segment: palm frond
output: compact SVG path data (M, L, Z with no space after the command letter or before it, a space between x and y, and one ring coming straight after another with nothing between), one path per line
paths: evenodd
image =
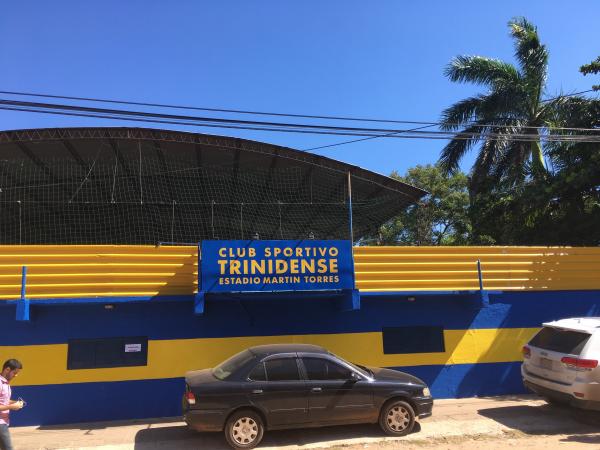
M442 130L449 131L456 130L462 127L464 123L469 122L476 119L481 108L482 104L485 100L485 96L479 95L480 96L470 97L462 100L447 108L442 113L440 127Z
M519 116L519 114L523 109L526 100L518 85L509 87L505 89L494 91L489 94L466 98L445 109L442 113L440 124L441 129L447 131L452 131L457 130L469 124L474 121L488 125L503 124L512 123L513 117Z
M510 83L517 83L521 77L518 71L513 65L500 60L478 56L470 56L462 55L454 58L444 69L444 75L452 81L464 83L466 82L487 85L492 85L497 82Z
M514 85L512 86L507 86L503 89L498 89L485 96L476 112L479 120L484 120L488 123L493 124L504 122L513 118L521 117L524 112L527 105L527 96L520 85Z
M462 157L477 142L483 142L473 169L474 177L491 181L490 176L496 177L497 181L511 185L511 180L524 181L528 175L546 177L547 173L543 165L543 151L533 127L543 127L560 120L552 110L559 102L545 106L541 99L545 84L547 69L548 53L545 46L541 44L536 27L524 18L517 18L509 22L511 34L515 42L515 55L518 61L518 67L500 60L478 56L459 56L453 59L443 73L453 82L470 82L487 86L490 92L467 98L443 110L440 128L447 131L457 131L463 129L463 133L470 133L473 139L462 141L458 135L445 146L441 153L439 161L443 169L449 172L456 170ZM532 133L534 140L518 141L511 136ZM575 115L574 111L569 112L566 103L564 115Z
M513 18L509 23L510 32L515 41L515 56L519 62L522 72L530 87L538 91L534 96L537 102L541 93L541 89L545 82L547 73L548 53L545 45L541 44L537 30L535 26L524 18Z
M470 190L475 193L479 192L479 187L483 185L485 181L491 177L494 177L494 169L499 161L503 158L509 142L508 140L496 139L486 139L481 148L472 169ZM491 133L498 134L503 130L494 127L490 129Z
M553 123L557 127L572 127L591 128L600 125L600 101L588 99L583 97L573 96L569 97L563 96L559 96L549 102L546 102L540 112L549 123Z
M529 170L528 162L531 148L529 142L512 140L507 142L502 156L497 160L493 169L493 176L498 180L503 179L511 185L517 184L525 179Z
M482 125L478 123L466 128L460 132L461 137L471 137L471 139L452 139L442 150L438 162L443 172L448 173L455 172L459 167L459 162L470 149L482 138L485 133L486 128L479 125Z

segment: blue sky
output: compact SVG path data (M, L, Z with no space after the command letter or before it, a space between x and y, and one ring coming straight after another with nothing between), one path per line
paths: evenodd
M0 90L10 90L259 111L430 121L438 121L441 111L453 102L479 91L477 87L453 84L442 76L443 67L457 54L477 54L511 60L513 50L506 23L514 16L524 16L535 23L550 52L548 95L588 89L599 80L580 75L577 68L600 55L600 3L596 0L572 2L556 1L456 1L452 2L354 1L169 1L104 1L5 2L0 20ZM377 139L324 150L319 153L386 174L395 169L402 173L411 166L435 162L445 141L404 139ZM139 126L132 123L0 111L0 130L60 126ZM178 127L183 130L237 136L303 149L347 140L340 137ZM468 158L462 166L467 170L473 158Z

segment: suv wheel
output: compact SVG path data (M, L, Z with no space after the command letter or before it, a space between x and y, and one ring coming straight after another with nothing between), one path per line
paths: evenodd
M264 431L264 425L260 416L252 410L242 410L231 415L226 424L225 429L225 437L230 446L236 449L250 449L259 444L263 437Z
M403 436L409 434L413 429L415 421L415 416L413 408L406 401L392 401L385 404L381 410L379 421L380 426L385 433L390 436Z

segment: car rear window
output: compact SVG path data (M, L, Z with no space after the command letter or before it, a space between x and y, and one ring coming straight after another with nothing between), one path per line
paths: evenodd
M587 333L569 330L563 330L551 327L545 327L530 341L530 345L545 350L568 354L579 355L591 335Z
M282 359L273 359L265 362L266 372L268 381L293 381L300 380L299 372L295 358L284 358Z

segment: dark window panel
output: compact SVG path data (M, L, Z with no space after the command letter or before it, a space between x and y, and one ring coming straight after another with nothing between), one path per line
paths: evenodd
M148 337L120 337L118 338L80 339L73 339L68 342L67 370L120 367L141 366L147 365Z
M432 353L445 352L445 347L443 330L443 326L412 326L408 327L397 327L383 328L383 344L384 354Z

